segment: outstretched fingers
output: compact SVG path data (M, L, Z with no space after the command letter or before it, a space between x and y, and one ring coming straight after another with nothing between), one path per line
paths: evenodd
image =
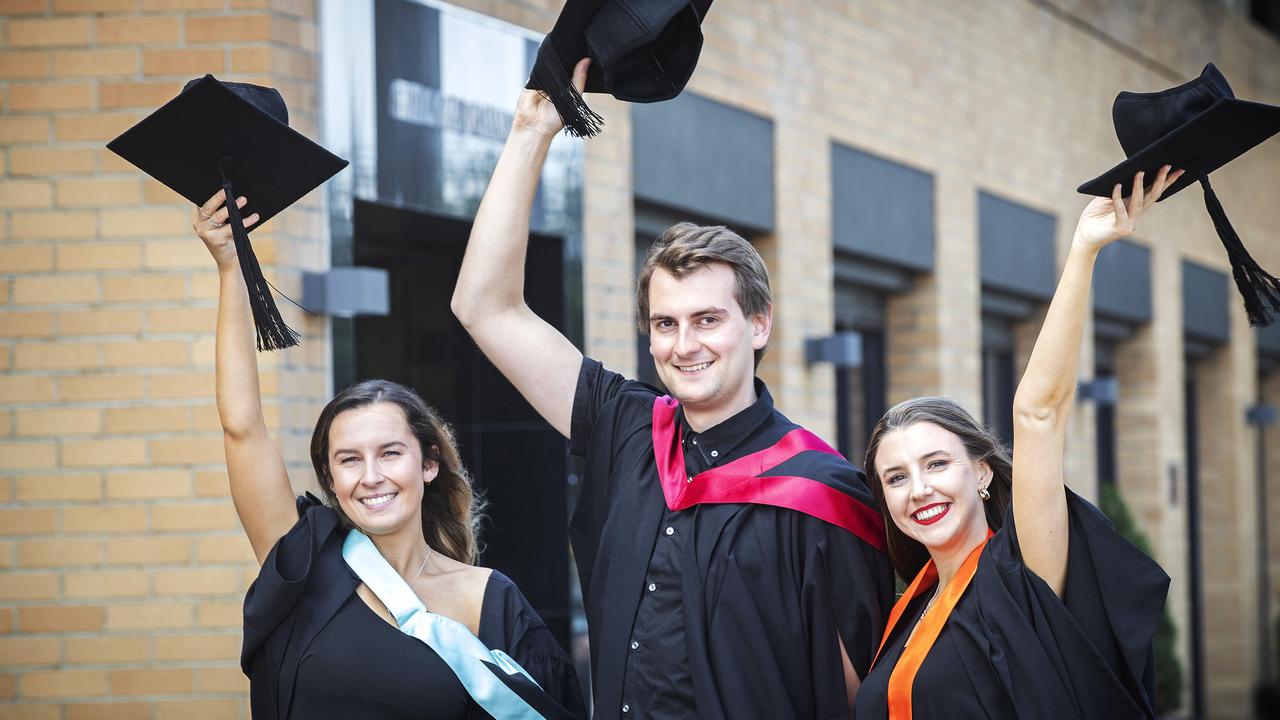
M1144 208L1145 187L1144 183L1145 177L1145 171L1139 171L1134 177L1132 190L1130 196L1128 205L1125 209L1130 222L1135 225L1140 217Z
M231 239L232 231L227 222L229 215L229 209L223 201L224 195L223 190L219 192L203 205L197 208L198 219L193 223L193 227L198 235L207 241L225 241ZM259 222L260 216L257 212L243 218L243 223L246 229ZM237 199L237 207L243 208L247 203L247 198L242 196Z
M197 207L197 216L196 223L205 222L209 221L213 214L219 210L223 205L225 201L225 190L220 190L203 204Z
M1152 205L1156 202L1167 185L1171 169L1171 166L1167 164L1161 167L1144 201L1144 210Z
M1165 190L1173 184L1184 174L1185 170L1181 169L1173 171L1170 165L1165 165L1161 170L1146 200L1146 207L1154 204L1162 195Z
M589 57L584 57L576 63L572 76L572 83L575 89L580 93L584 92L589 68L591 61Z
M1124 201L1122 188L1122 184L1118 183L1113 187L1112 202L1115 228L1122 229L1128 227L1129 222L1129 218Z
M226 224L229 214L229 209L225 204L211 215L208 221L213 228L219 228ZM247 197L241 196L236 201L237 207L243 208L247 202Z

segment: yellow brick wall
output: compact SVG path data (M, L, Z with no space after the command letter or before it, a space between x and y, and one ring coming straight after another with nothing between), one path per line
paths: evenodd
M310 0L44 0L0 3L0 80L4 101L0 133L0 471L0 716L27 718L247 718L246 682L238 667L241 597L257 570L229 500L212 381L216 275L207 253L190 231L193 210L185 201L106 150L105 142L178 93L184 82L203 73L280 88L295 128L316 135L315 8ZM307 335L302 348L262 358L268 421L284 447L299 487L309 484L305 444L316 407L328 391L326 327L281 301L286 321ZM258 255L276 286L297 297L299 270L328 264L318 193L253 234Z
M228 500L212 394L212 334L216 281L209 259L189 230L191 208L104 149L103 144L202 72L280 87L296 127L316 137L315 6L311 0L0 0L0 482L0 716L44 718L119 717L248 717L237 664L241 594L256 571ZM1057 216L1059 260L1084 199L1072 189L1119 158L1109 113L1115 90L1161 88L1215 60L1241 96L1280 104L1280 84L1259 69L1280 66L1280 44L1222 5L1184 0L1116 5L1100 0L874 1L728 0L713 5L693 92L774 120L777 226L762 242L777 293L776 332L762 371L784 412L830 438L835 426L831 368L803 365L802 339L831 330L832 316L829 142L841 142L932 173L935 182L936 272L888 304L890 400L945 393L980 414L980 332L976 194L987 190ZM1185 506L1170 501L1169 484L1186 482L1186 456L1182 441L1181 259L1225 269L1222 252L1194 189L1146 222L1138 241L1152 248L1155 319L1118 349L1120 485L1175 583L1169 604L1187 641ZM1252 447L1239 406L1253 393L1252 345L1233 297L1232 345L1210 361L1224 397L1202 409L1207 426L1224 433L1202 463L1207 520L1226 525L1211 537L1216 566L1208 594L1210 714L1242 718L1256 624L1233 598L1250 597ZM586 144L584 275L586 351L623 370L634 369L630 121L626 104L592 99L607 121L604 135ZM311 483L305 447L311 424L330 391L327 326L283 304L285 318L308 336L302 348L262 358L266 410L300 490ZM1215 176L1215 185L1240 231L1264 266L1280 269L1280 210L1270 199L1280 181L1280 144L1273 141ZM296 298L299 270L327 265L326 227L317 193L255 234L255 244L273 282ZM560 0L464 0L460 5L539 32L552 26ZM1092 492L1093 411L1084 407L1074 419L1069 444L1072 484ZM1019 331L1020 353L1035 333Z

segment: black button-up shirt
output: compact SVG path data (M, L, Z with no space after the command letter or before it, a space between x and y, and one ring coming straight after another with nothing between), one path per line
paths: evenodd
M584 358L571 413L570 451L586 460L570 530L588 618L595 718L802 718L847 716L849 712L839 647L842 640L857 671L864 674L875 651L892 597L892 572L885 556L843 529L798 511L756 504L702 504L674 513L667 508L658 476L652 440L655 389L606 370L596 361ZM797 427L775 410L765 384L756 381L757 403L703 433L691 433L680 412L676 417L684 433L686 470L690 476L768 447ZM842 459L814 452L786 462L781 474L806 476L841 489L868 504L872 502L859 472Z
M637 718L676 718L693 716L695 708L693 684L690 672L684 618L682 584L682 559L697 508L674 512L665 506L636 614L623 683L623 698L625 713ZM724 462L767 447L758 431L772 419L772 403L764 383L756 383L760 400L737 414L702 433L697 433L688 425L682 408L677 411L677 421L681 429L686 475L691 478Z

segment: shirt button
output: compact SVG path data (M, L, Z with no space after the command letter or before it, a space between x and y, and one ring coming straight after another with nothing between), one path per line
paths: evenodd
M629 647L633 650L637 650L640 644L636 641L632 641Z
M693 477L691 476L687 476L687 481L688 483L692 483L693 479Z
M718 457L718 451L714 450L712 450L710 454L712 458Z
M623 713L629 713L629 709L630 709L628 704L624 704L621 709Z
M669 536L673 535L675 531L673 527L669 526L665 529L665 534Z
M648 590L651 592L656 591L656 584L652 583L651 582L648 586Z
M692 444L697 445L698 443L698 441L696 437L695 437L691 439Z

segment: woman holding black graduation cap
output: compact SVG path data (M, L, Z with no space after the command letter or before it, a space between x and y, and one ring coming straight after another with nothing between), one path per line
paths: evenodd
M574 668L541 619L512 582L499 573L476 566L478 501L447 424L411 390L386 380L365 381L343 391L322 409L311 443L312 462L327 505L309 494L295 499L282 457L268 436L261 404L255 350L276 350L297 344L298 336L283 323L249 240L249 232L341 170L347 163L290 128L283 98L273 89L204 77L189 82L181 93L107 146L196 205L193 227L216 261L220 278L216 347L216 388L232 498L261 569L246 598L241 666L250 679L253 718L485 718L545 720L587 716Z
M1280 107L1237 99L1223 75L1210 63L1199 77L1175 87L1149 93L1119 92L1111 113L1126 160L1078 189L1097 196L1082 213L1059 283L1014 401L1014 451L1012 463L997 438L955 403L943 398L916 398L891 408L872 431L865 463L869 483L881 506L890 557L900 576L914 579L893 610L876 660L856 700L858 720L958 717L1095 718L1155 717L1151 644L1168 588L1168 577L1157 564L1122 538L1098 510L1063 486L1063 454L1095 257L1104 246L1131 233L1149 206L1196 182L1202 185L1206 207L1225 249L1251 325L1266 325L1280 315L1280 281L1252 259L1211 187L1208 175L1280 131Z
M1138 172L1127 201L1117 183L1110 198L1096 198L1082 212L1060 281L1015 398L1013 463L996 438L955 403L943 398L919 398L896 405L878 422L869 441L865 468L886 524L889 554L900 576L913 581L894 607L876 660L856 699L858 720L922 718L1155 718L1151 642L1168 588L1168 577L1155 562L1121 537L1101 512L1063 486L1063 461L1067 419L1072 406L1093 264L1101 248L1133 231L1140 217L1182 173L1164 166L1148 188Z
M194 228L217 262L220 280L216 352L216 386L233 500L262 569L246 597L243 667L250 679L253 717L348 718L585 718L580 689L572 665L540 618L511 581L495 571L476 567L478 502L447 425L413 391L385 380L364 381L340 393L321 411L311 443L312 459L327 505L308 495L295 500L281 455L268 438L260 401L251 315L222 191L197 209ZM254 214L242 218L247 229L258 221Z

